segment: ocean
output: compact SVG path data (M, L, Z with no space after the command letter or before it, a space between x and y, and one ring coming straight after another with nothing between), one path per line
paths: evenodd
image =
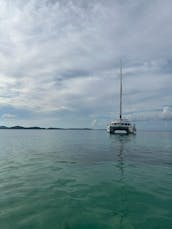
M0 130L0 229L7 229L96 229L172 229L172 132L144 131L138 131L136 135L110 135L102 130Z

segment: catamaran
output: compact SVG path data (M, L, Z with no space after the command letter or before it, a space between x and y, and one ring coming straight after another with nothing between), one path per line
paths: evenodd
M130 121L127 119L123 119L122 114L122 95L123 91L122 82L122 62L120 62L120 112L119 119L111 122L107 127L107 132L111 134L114 134L118 132L124 132L128 134L134 134L136 133L136 129L135 124Z

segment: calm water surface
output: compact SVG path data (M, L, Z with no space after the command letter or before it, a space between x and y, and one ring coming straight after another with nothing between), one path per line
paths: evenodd
M0 228L5 229L18 229L22 228L47 229L51 228L66 229L102 229L116 229L120 228L131 229L172 229L172 132L138 132L136 136L127 136L115 135L111 136L102 131L75 131L41 130L0 130Z

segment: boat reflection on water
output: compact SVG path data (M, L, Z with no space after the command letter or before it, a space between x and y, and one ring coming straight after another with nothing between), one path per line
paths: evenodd
M115 212L115 216L118 216L119 228L123 228L127 225L126 224L128 225L127 218L129 211L127 203L128 203L128 198L127 183L126 178L127 180L126 167L126 153L127 145L134 137L134 135L127 135L121 134L117 134L115 135L110 135L110 137L112 141L115 145L115 149L117 149L117 151L115 153L116 160L117 162L116 166L118 170L119 174L118 178L119 196L119 207L117 212Z
M125 153L124 148L125 142L126 140L124 136L119 136L119 146L118 159L119 175L119 181L121 185L120 194L120 212L119 211L120 217L120 228L122 227L124 219L127 217L127 195L125 187Z

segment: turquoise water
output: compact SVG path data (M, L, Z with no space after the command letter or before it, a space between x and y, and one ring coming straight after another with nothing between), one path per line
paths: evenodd
M47 229L51 228L66 229L93 229L115 229L121 228L130 229L172 229L172 132L138 132L136 136L109 135L102 131L75 131L41 130L0 130L0 228L5 229L18 229L22 228Z

